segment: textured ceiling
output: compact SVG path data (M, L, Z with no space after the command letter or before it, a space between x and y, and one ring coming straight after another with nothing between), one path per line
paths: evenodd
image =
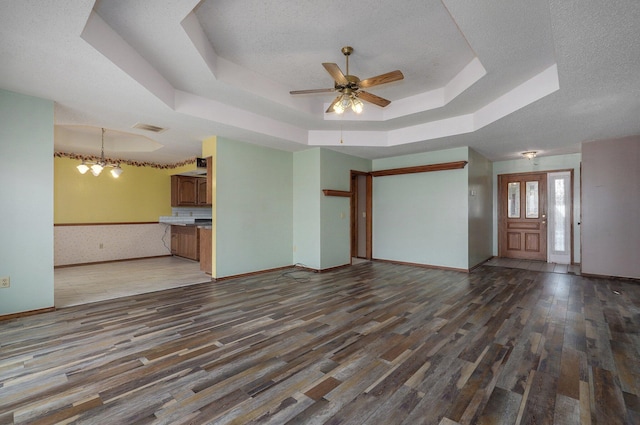
M201 141L211 134L292 151L322 146L370 159L468 145L493 160L516 158L524 150L538 150L543 155L578 152L581 142L640 133L640 1L628 0L612 2L569 0L536 1L488 0L408 0L403 2L382 0L306 2L253 0L57 0L7 0L0 2L0 88L56 101L55 150L91 154L99 153L100 143L87 127L107 127L106 156L157 162L173 162L200 155ZM340 117L324 113L334 94L291 96L289 90L332 87L333 82L320 63L333 61L346 71L340 47L351 44L350 73L363 79L400 68L406 79L367 90L393 101L385 110L367 103L361 117L350 112ZM132 128L137 122L168 128L159 135Z

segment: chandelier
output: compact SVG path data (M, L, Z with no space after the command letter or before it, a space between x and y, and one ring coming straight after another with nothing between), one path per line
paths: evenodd
M96 177L100 175L104 168L112 168L110 172L113 177L117 178L121 175L123 171L119 164L109 163L106 162L104 154L104 135L106 129L102 128L102 137L101 156L99 161L92 161L82 160L81 164L76 167L81 174L84 174L91 169L91 173Z

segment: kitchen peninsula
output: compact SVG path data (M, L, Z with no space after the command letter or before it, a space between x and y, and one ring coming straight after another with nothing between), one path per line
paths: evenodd
M160 217L159 222L171 226L171 236L170 249L172 255L178 256L201 262L201 270L211 274L211 258L205 258L211 255L211 234L212 222L210 209L202 211L196 211L197 216L193 214L195 209L188 211L174 211L174 215ZM180 214L191 214L186 216Z

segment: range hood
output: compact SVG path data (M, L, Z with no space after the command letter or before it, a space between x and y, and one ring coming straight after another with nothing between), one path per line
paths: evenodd
M196 158L195 167L194 169L180 172L179 175L192 176L203 176L207 174L207 158Z

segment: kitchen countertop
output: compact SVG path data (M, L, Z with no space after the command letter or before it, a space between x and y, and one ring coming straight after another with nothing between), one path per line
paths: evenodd
M201 228L212 228L212 218L182 217L160 217L159 222L165 224L169 225L184 226L193 226Z

